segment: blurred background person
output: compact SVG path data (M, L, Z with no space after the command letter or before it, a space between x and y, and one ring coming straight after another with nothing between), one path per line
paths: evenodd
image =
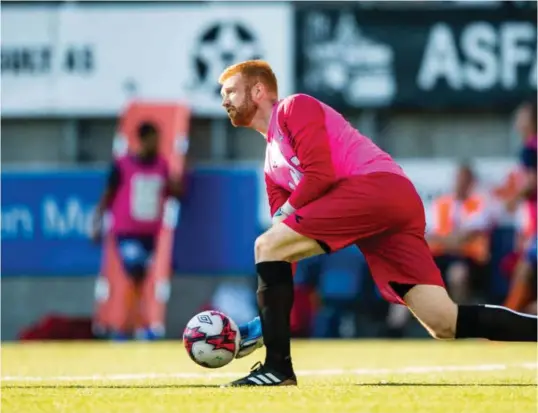
M504 305L508 308L518 311L533 314L537 313L536 303L537 297L537 241L535 237L521 255L518 259L512 274L510 288Z
M160 136L158 128L149 121L140 124L137 130L137 136L140 145L138 151L132 151L113 161L104 191L97 206L91 237L96 243L101 241L104 224L103 219L106 212L110 211L110 227L115 240L124 271L131 279L133 286L133 296L127 298L122 318L126 320L134 313L135 320L140 310L140 302L143 284L148 275L148 269L153 259L163 219L165 199L169 196L180 198L182 194L182 185L170 177L167 161L158 153ZM109 332L110 337L117 339L125 339L134 334L141 338L158 338L163 334L154 330L149 326L137 326L137 331L126 331L119 325Z
M536 170L537 136L537 105L536 100L532 101L526 101L521 104L516 111L515 128L522 141L521 147L519 153L519 165L509 177L513 183L512 186L514 189L507 201L507 210L513 211L524 202L531 210L531 216L536 217L537 174ZM535 218L533 224L533 229L536 233L536 219Z
M449 293L457 303L466 303L478 299L477 294L483 293L485 285L488 281L489 250L489 233L493 224L488 197L478 190L476 174L470 164L466 162L460 164L456 174L453 193L438 197L434 200L428 213L429 221L427 225L427 240L435 260L446 281Z
M517 212L518 218L516 236L514 260L515 264L513 268L509 268L511 281L510 288L505 304L509 308L519 311L529 310L536 314L536 264L537 220L537 107L535 100L522 103L516 112L516 129L522 139L522 145L519 158L519 167L513 175L512 180L516 182L513 192L506 202L507 211Z

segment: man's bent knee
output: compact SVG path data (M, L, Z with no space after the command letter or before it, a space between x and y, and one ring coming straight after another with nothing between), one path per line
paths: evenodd
M405 295L404 299L409 309L434 338L442 340L455 339L457 316L457 306L449 297L445 289L441 286L429 285L416 285Z
M278 240L275 240L269 233L265 233L256 238L255 244L255 254L256 262L265 261L276 261L285 260L281 257L277 257L278 247Z
M297 260L320 254L325 252L317 242L306 237L296 232L283 223L279 223L257 238L255 242L255 254L256 262L269 261L284 261L293 262Z

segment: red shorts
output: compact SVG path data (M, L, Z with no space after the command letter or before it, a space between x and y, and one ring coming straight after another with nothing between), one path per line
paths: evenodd
M425 231L425 216L423 204L413 184L407 178L392 173L378 172L366 175L351 177L341 181L325 195L300 209L286 219L284 223L300 234L317 241L327 252L338 250L353 244L358 246L365 257L375 282L384 298L390 302L403 303L402 299L393 287L421 284L444 286L441 275L433 259L424 237Z

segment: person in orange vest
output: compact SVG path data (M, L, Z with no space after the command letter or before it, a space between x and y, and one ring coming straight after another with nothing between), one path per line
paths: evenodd
M428 223L426 231L426 238L437 265L445 277L448 288L455 301L459 303L467 303L471 298L471 291L483 288L487 279L489 256L489 230L492 224L492 218L488 198L476 190L476 174L468 163L462 163L457 172L454 193L441 196L434 200L428 213Z

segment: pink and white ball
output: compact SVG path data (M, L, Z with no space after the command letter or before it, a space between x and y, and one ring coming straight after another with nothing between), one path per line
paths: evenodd
M221 312L217 311L204 311L194 316L188 323L183 334L183 341L188 354L193 361L199 365L208 368L220 368L230 363L236 356L240 346L240 335L239 328L233 320Z

